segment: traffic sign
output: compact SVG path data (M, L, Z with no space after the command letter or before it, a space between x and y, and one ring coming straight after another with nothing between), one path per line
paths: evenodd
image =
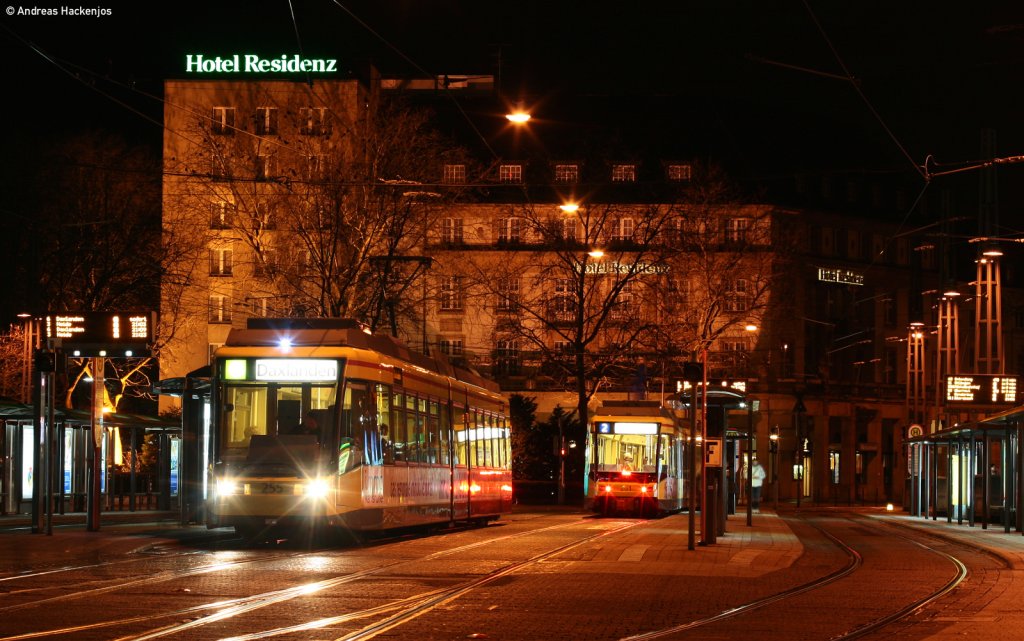
M722 467L722 439L718 438L709 438L704 440L705 464L708 467Z

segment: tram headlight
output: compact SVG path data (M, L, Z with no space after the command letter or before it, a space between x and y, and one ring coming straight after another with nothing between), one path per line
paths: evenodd
M319 478L306 484L305 489L306 496L319 499L328 497L330 489L330 483L328 479L323 478Z
M229 496L238 494L240 488L238 483L234 479L226 478L219 478L216 482L216 492L218 496Z

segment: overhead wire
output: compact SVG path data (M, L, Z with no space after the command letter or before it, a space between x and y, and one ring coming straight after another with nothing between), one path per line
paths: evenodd
M856 79L851 73L812 9L807 0L802 0L803 5L841 68L845 77L883 129L925 182L928 182L928 175L916 162L904 146L892 131L860 87Z

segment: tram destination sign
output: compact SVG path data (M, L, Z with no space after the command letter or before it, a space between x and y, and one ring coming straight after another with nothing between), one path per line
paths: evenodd
M113 356L125 357L138 356L148 356L156 317L152 312L74 312L49 314L43 318L45 336L54 347L59 347L71 355L84 357Z
M951 404L1010 405L1020 403L1020 396L1018 390L1019 376L1009 375L958 374L947 376L945 398L947 403Z

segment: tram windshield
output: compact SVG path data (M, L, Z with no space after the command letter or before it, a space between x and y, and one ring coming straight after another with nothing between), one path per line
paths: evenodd
M596 432L594 436L591 468L599 480L620 477L633 477L642 481L653 479L665 469L665 461L661 460L667 451L668 435L648 434L621 434Z
M310 467L318 460L320 452L334 433L337 383L278 381L227 381L223 383L218 429L221 460L226 463L237 463Z

